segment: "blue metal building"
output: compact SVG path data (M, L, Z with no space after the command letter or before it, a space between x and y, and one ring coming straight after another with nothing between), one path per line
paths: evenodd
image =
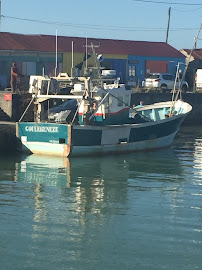
M133 79L141 85L141 83L149 72L166 72L175 74L177 64L180 63L182 71L184 68L185 60L185 56L180 52L165 42L157 42L135 41L122 40L100 39L88 38L88 44L93 43L94 45L101 44L97 53L105 55L102 65L109 69L114 69L119 77L121 78L121 82L126 83L131 79ZM1 32L0 35L0 83L2 88L8 87L10 80L10 68L13 61L15 61L21 73L25 76L42 74L43 72L48 75L53 75L56 67L56 39L54 36L44 35L26 35ZM67 72L71 75L72 59L72 44L74 48L74 67L79 63L83 61L83 56L85 52L84 44L86 43L86 38L60 36L57 38L58 42L57 59L57 72ZM84 66L81 71L84 72Z

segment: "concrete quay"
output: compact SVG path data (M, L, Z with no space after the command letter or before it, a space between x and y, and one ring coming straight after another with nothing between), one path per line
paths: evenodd
M6 154L11 152L15 152L17 149L18 140L16 137L16 124L13 122L9 122L1 121L0 124L0 154Z

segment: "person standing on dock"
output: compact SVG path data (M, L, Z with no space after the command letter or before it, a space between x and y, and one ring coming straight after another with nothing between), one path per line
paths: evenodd
M15 93L16 91L17 83L17 79L19 76L17 67L15 62L13 62L11 69L11 80L10 84L11 84L12 93Z

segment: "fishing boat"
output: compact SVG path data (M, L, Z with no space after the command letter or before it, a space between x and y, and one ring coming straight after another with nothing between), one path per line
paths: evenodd
M129 152L156 149L167 147L171 144L183 121L187 115L192 109L191 105L179 99L177 94L170 102L163 102L131 108L131 98L132 90L123 84L119 84L119 78L114 80L107 78L103 78L98 65L97 64L98 76L96 83L90 76L80 77L73 77L66 74L61 74L57 77L51 78L49 83L39 83L39 78L33 83L32 90L33 98L36 108L36 116L34 122L22 122L23 115L17 125L17 136L20 141L20 150L30 154L38 154L67 157L72 156L93 155L117 153ZM49 107L52 100L60 100L75 100L75 106L74 110L66 108L64 111L56 112L54 117L50 117L51 110ZM59 81L59 79L65 81L71 88L69 95L59 95L54 91L50 90L50 85L56 85L55 81ZM47 85L46 90L42 86Z

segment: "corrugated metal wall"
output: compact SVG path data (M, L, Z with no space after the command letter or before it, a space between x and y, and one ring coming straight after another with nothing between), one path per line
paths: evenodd
M150 72L161 72L167 72L172 74L175 75L178 62L183 63L179 66L183 71L185 67L185 58L167 57L155 57L137 56L129 55L128 58L128 73L129 71L130 66L134 66L135 68L135 78L136 82L139 82L140 87L141 85L143 80L145 79L146 75L147 67L150 68ZM146 64L149 63L149 65Z

